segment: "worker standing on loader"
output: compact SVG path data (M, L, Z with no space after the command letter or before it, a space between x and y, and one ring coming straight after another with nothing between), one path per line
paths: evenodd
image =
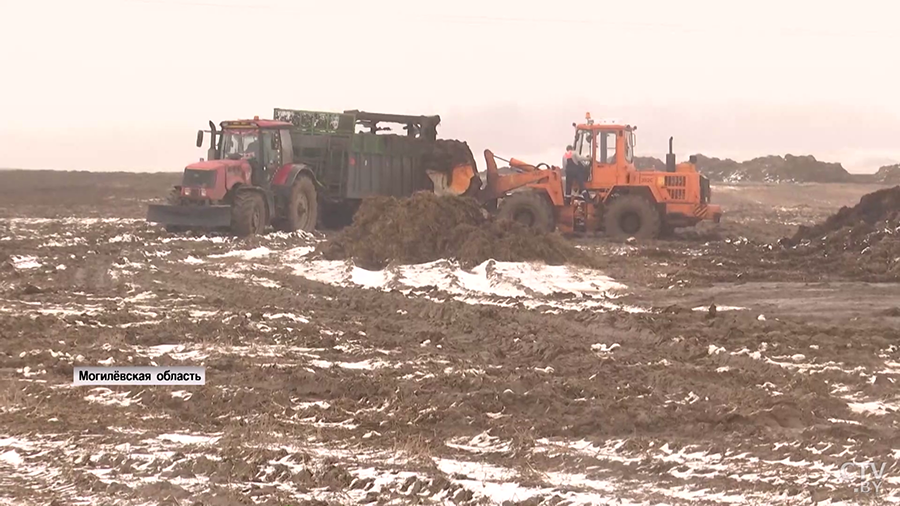
M583 197L587 200L588 196L585 187L587 179L587 172L591 161L575 152L572 145L567 145L563 160L563 167L565 171L566 190L565 192L567 197L572 197L573 183L577 183L579 188L582 192Z

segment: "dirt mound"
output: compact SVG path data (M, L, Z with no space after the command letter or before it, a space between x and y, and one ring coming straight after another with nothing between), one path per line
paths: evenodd
M838 163L831 163L819 161L812 156L794 156L789 154L784 156L765 156L742 162L729 159L721 159L697 154L697 169L712 181L729 183L742 182L799 183L824 182L868 182L867 178L850 174ZM666 167L663 160L653 157L635 157L634 164L638 171L664 171ZM887 174L887 166L879 182L900 181L900 169L897 169L895 174Z
M634 156L634 162L635 168L640 171L666 171L666 165L665 161L652 157Z
M542 261L549 264L578 263L584 265L589 263L588 257L559 235L539 233L516 223L497 221L487 215L473 198L441 197L428 192L421 192L405 199L378 197L364 201L352 224L333 240L320 247L318 252L328 259L352 259L364 269L381 269L392 261L407 263L422 263L445 258L455 259L465 266L471 267L489 259L501 261Z
M895 165L884 166L880 168L872 177L875 182L889 184L900 184L900 164L893 164Z
M821 223L811 227L801 226L793 237L780 240L786 248L779 256L779 262L793 262L799 269L812 270L872 281L896 281L900 276L900 236L900 186L877 191L863 196L856 206L844 207Z
M897 222L900 217L900 186L877 191L863 196L855 207L842 207L838 212L826 219L823 223L810 227L801 226L793 238L794 242L817 239L830 233L846 228L860 231L867 229L880 222Z
M752 182L793 183L816 182L822 183L843 182L849 182L854 180L853 176L844 169L840 163L833 163L818 161L812 155L802 156L796 156L788 154L783 157L779 156L768 156L755 158L744 162L739 162L729 159L711 158L698 153L697 158L697 166L699 171L711 180L731 183L738 182Z

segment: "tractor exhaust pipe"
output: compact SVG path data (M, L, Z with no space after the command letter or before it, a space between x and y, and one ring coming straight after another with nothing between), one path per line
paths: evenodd
M207 156L207 160L215 160L217 157L217 133L216 128L214 122L210 120L209 123L211 136L210 141L210 145Z
M666 171L672 173L676 172L676 160L675 155L673 151L673 137L670 137L669 142L669 151L666 157Z

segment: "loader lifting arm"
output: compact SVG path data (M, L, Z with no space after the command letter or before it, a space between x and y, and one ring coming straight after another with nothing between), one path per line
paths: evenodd
M510 159L510 166L523 170L525 172L500 175L495 160L496 156L489 150L485 150L484 154L486 163L487 181L485 186L479 194L479 200L485 202L497 199L509 192L527 186L536 186L545 188L554 204L561 205L563 196L561 169L554 167L542 169L515 159Z
M480 203L488 203L504 197L509 192L525 187L531 187L546 191L554 205L563 205L564 198L561 169L543 164L535 166L513 158L508 160L509 166L523 172L500 175L495 159L504 159L497 157L491 150L484 150L487 180L483 188L475 168L467 164L456 166L449 174L433 171L427 173L434 183L434 193L441 195L469 195L475 197Z

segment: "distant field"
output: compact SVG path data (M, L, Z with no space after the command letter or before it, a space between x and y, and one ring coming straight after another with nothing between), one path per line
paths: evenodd
M1 216L15 215L39 217L51 217L65 215L91 216L144 217L146 202L164 197L171 187L180 181L181 174L176 172L142 173L32 170L0 170L0 199L4 204ZM821 184L816 183L802 184L720 184L713 184L713 200L725 207L732 217L742 217L745 210L760 206L778 205L781 201L790 201L792 206L808 206L819 217L837 207L857 202L860 197L886 185L849 183Z
M4 216L16 215L38 217L52 217L64 215L138 217L143 216L145 201L165 196L171 186L178 183L182 174L175 172L151 173L27 170L0 170L0 199L4 203L3 210Z

